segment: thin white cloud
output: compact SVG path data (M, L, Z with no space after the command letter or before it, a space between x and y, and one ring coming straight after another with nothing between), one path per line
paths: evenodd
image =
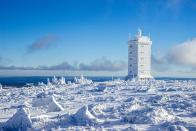
M167 7L171 9L179 9L183 4L183 3L187 1L188 0L167 0L166 3L167 3Z
M49 36L45 36L37 40L33 43L27 48L27 53L32 53L39 50L47 48L51 45L55 43L58 39L58 37L54 35L47 35Z

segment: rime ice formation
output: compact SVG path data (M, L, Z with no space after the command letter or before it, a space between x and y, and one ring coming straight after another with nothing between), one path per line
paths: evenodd
M134 39L129 38L128 45L128 78L131 79L135 78L138 79L151 79L153 78L151 74L151 48L152 42L148 36L143 36L142 34L142 30L140 29L138 29L138 33L136 35Z
M55 75L54 77L53 75L52 82L54 84L58 84L58 80Z
M63 78L62 76L59 80L59 84L63 85L66 84L64 76Z
M75 79L75 83L80 84L91 84L92 82L92 80L89 80L85 78L85 77L81 75L80 78L75 77L74 81Z
M185 131L189 130L194 131L196 130L196 80L153 80L131 81L118 80L102 82L89 82L92 84L88 84L87 79L84 77L78 81L78 79L73 83L60 84L58 83L45 84L36 86L17 88L11 87L4 87L4 89L0 91L0 130L6 129L17 130L16 128L31 130L129 130L152 131L179 131L177 130ZM29 113L30 110L31 116Z

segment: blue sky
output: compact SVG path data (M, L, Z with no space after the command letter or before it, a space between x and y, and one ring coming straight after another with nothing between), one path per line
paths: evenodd
M156 76L170 76L174 74L179 77L196 77L196 62L192 59L196 57L196 48L195 44L196 30L196 2L192 0L107 0L16 0L0 0L0 76L11 75L49 75L62 74L62 72L66 75L79 75L78 71L87 75L126 75L127 51L127 46L128 32L133 37L140 26L146 35L150 34L153 44L152 48L153 60L153 74ZM191 53L187 57L190 61L181 61L175 56L180 56L179 52L184 47L178 46L185 44L187 48ZM179 51L175 51L177 48Z

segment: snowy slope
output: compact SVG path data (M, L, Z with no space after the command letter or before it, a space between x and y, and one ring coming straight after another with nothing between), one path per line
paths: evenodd
M20 122L15 124L20 124L21 121L28 121L28 123L22 123L25 125L24 130L28 128L35 130L99 130L144 130L155 131L160 130L177 131L196 130L196 81L160 81L156 80L150 81L138 81L134 82L130 81L122 81L120 80L104 82L94 82L87 80L83 77L74 83L64 83L62 77L60 82L55 81L55 83L49 82L48 85L41 84L38 86L19 88L12 88L0 89L0 130L5 128L9 125L14 125L14 119L20 119ZM23 114L21 117L16 114Z

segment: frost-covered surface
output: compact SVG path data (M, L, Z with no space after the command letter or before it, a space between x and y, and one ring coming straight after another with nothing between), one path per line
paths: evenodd
M10 128L25 130L29 129L32 130L43 130L41 129L50 130L144 130L155 131L159 130L174 131L179 131L196 130L196 81L172 81L174 80L164 81L157 80L149 81L138 81L134 82L130 81L121 81L121 80L102 82L93 82L82 77L75 80L75 83L65 83L65 81L62 77L59 81L54 77L51 83L49 80L47 86L42 83L37 86L18 88L0 88L0 130Z

